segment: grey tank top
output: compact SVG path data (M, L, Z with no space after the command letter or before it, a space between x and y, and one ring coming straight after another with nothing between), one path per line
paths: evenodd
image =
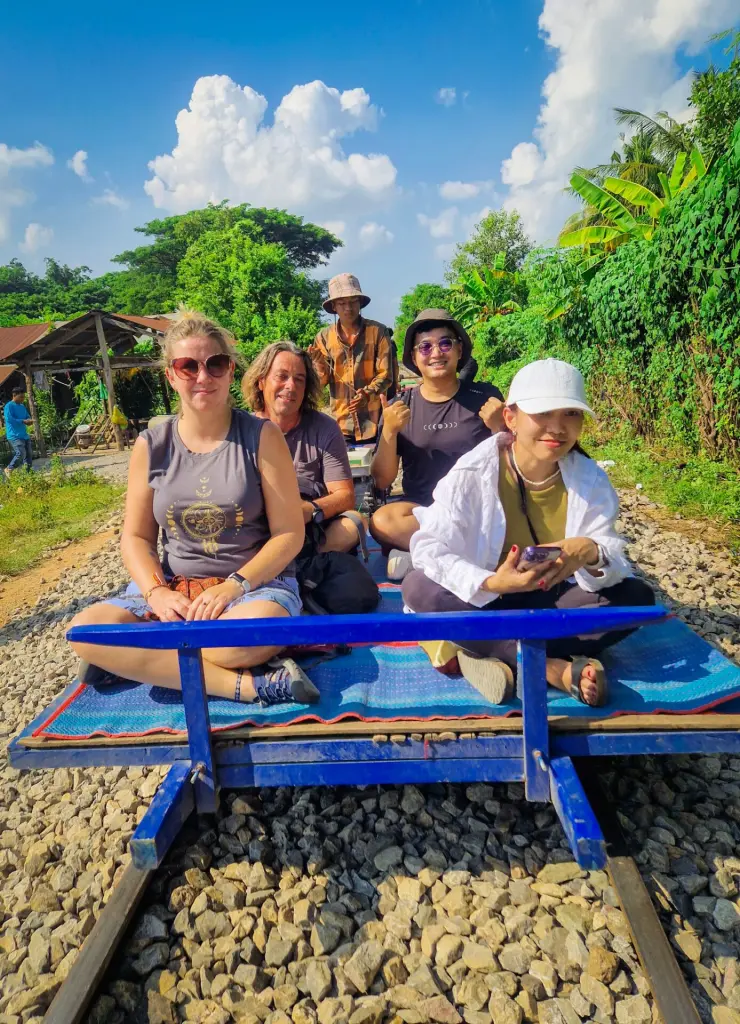
M259 439L265 422L242 410L234 410L228 436L214 451L204 454L190 452L180 438L175 416L143 432L149 448L149 485L154 490L153 512L162 534L164 552L163 567L166 574L200 578L213 576L224 577L237 571L257 553L270 537L258 464ZM294 575L292 564L286 570L285 575Z

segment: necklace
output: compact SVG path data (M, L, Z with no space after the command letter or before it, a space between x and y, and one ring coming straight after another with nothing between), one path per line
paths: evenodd
M513 448L513 445L509 450L509 451L514 468L519 477L527 484L534 487L539 487L544 485L555 479L560 473L560 469L559 464L553 473L545 479L541 481L533 481L524 476L517 463Z

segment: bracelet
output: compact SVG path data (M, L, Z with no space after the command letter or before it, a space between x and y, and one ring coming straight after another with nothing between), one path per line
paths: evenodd
M144 600L148 602L151 595L156 589L165 588L169 589L168 584L166 583L157 583L147 591L143 596Z

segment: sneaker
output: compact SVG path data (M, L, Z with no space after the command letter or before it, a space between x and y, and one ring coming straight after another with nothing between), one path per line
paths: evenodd
M282 703L316 704L320 698L319 691L300 667L293 659L285 657L275 657L268 661L261 672L254 670L253 683L257 696L257 701L264 707Z
M461 673L466 680L481 693L484 698L494 704L503 704L512 697L514 692L514 676L511 668L503 662L497 659L478 656L473 655L463 650L458 650L457 658Z
M403 580L412 567L412 561L410 552L397 549L392 549L389 554L387 562L387 576L389 580L399 581Z

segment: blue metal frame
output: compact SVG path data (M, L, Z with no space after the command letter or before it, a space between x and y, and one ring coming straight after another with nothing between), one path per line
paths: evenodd
M137 867L157 866L191 810L214 811L218 802L218 787L291 786L415 782L524 781L526 799L553 802L579 864L586 869L605 864L605 843L572 764L571 757L642 753L740 752L740 733L732 731L551 733L547 719L546 640L646 625L662 620L667 613L660 607L366 616L337 616L165 624L103 625L72 628L68 639L89 643L178 651L187 733L181 742L127 744L116 747L75 745L32 749L21 744L49 716L49 708L8 745L11 764L20 768L92 765L169 764L173 765L131 841L132 855ZM276 646L323 643L370 643L437 639L441 635L454 635L462 641L517 638L520 693L523 705L522 733L377 744L367 737L232 740L229 731L211 734L202 664L201 648L228 646ZM444 730L444 723L413 723L417 731ZM57 708L73 688L69 688L51 706Z

